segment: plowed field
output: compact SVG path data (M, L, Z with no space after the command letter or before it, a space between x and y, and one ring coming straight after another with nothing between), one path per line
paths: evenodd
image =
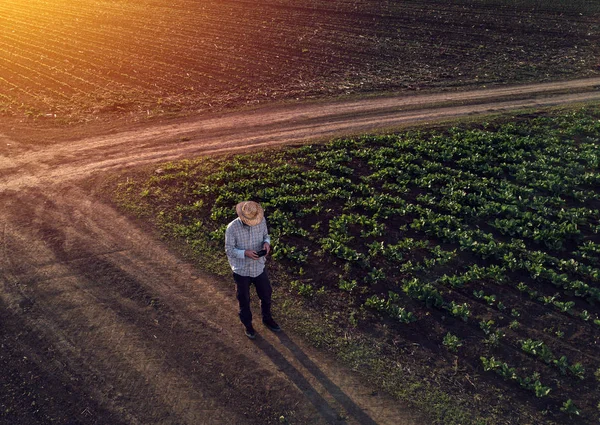
M141 0L133 2L121 0L7 0L0 3L0 114L51 119L61 123L86 121L118 116L134 119L170 113L205 111L219 107L311 96L339 95L348 93L448 88L581 77L597 74L600 54L598 6L576 1L562 7L557 1L542 2L472 1L410 0L401 2L356 0L313 1L295 2L284 0L247 1Z

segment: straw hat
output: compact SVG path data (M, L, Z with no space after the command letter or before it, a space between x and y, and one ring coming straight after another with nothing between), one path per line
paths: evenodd
M262 207L257 203L253 201L244 201L236 204L236 210L237 214L242 221L246 224L250 226L254 226L260 223L263 219L264 215L264 211Z

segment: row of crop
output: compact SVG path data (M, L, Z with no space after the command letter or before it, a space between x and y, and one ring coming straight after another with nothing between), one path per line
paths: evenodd
M415 279L403 283L402 290L411 298L421 301L428 307L436 307L450 312L453 316L460 317L465 321L469 318L470 312L466 303L460 304L453 302L447 303L436 289L430 284ZM570 364L566 356L555 357L546 344L539 340L527 339L520 341L520 349L524 352L542 360L547 364L555 367L563 376L568 373L580 380L585 379L585 369L581 363ZM510 367L506 363L498 361L493 358L480 357L485 371L494 371L505 379L517 381L522 387L533 391L537 397L546 397L552 389L540 382L540 373L535 372L529 377L520 378L515 369ZM397 293L390 291L387 298L374 295L367 299L365 305L375 309L402 323L410 323L417 320L415 315L402 306L400 297ZM484 343L490 347L496 347L505 335L502 330L495 328L494 320L482 320L480 324L480 328L486 336ZM444 337L443 344L453 351L462 345L462 341L454 335L448 334Z
M551 391L551 387L542 384L539 373L535 372L530 376L523 377L518 374L516 368L510 366L505 362L498 360L493 357L487 358L483 356L480 359L485 371L493 371L507 381L515 381L522 387L533 392L538 398L547 397ZM565 400L559 410L571 416L581 416L581 411L571 399Z
M600 289L579 279L574 279L560 270L578 274L587 279L598 282L599 270L593 267L578 263L574 260L566 261L559 260L542 251L529 251L523 241L519 239L513 239L509 242L499 242L490 234L477 230L466 229L462 221L453 216L440 214L425 209L426 215L414 220L410 227L417 230L422 230L427 234L438 237L444 241L457 243L462 249L470 251L484 259L492 258L504 264L512 270L523 270L529 272L532 278L550 282L554 285L573 292L575 296L594 301L600 301ZM549 264L556 264L559 272L553 269Z
M505 235L529 238L536 242L543 243L550 248L558 250L562 249L563 241L581 238L581 231L579 227L588 225L591 230L597 229L597 225L600 215L599 211L585 208L567 208L564 200L556 196L546 196L534 195L533 189L523 190L523 187L509 182L488 178L480 182L478 176L454 175L446 172L441 173L428 173L426 178L420 178L413 181L417 186L431 190L416 197L420 203L454 216L470 217L482 219L496 218L488 223ZM587 173L595 179L599 174ZM599 198L595 193L587 198ZM553 208L549 207L551 201Z
M569 364L567 357L563 355L559 358L555 358L552 352L544 342L537 340L528 339L521 342L521 349L528 354L538 357L546 363L554 366L559 370L562 375L566 375L568 371L574 376L582 380L585 378L585 369L581 363Z
M573 256L579 257L590 262L592 264L596 266L600 266L600 244L589 240L580 245L577 250L573 252Z
M545 397L550 393L551 389L550 387L543 384L540 380L540 373L534 372L531 376L521 377L516 373L516 369L514 367L510 367L507 363L497 360L493 357L488 358L484 357L481 357L481 361L483 366L484 371L493 371L502 377L506 380L513 380L519 383L520 386L534 392L537 397Z
M437 307L466 322L470 316L471 312L467 303L446 302L438 290L432 285L415 279L402 283L402 291L410 298L423 302L426 307ZM555 357L546 344L541 341L529 338L519 342L520 349L524 352L540 359L547 364L555 367L563 376L568 373L581 380L585 379L585 369L581 363L570 364L566 356ZM402 323L410 323L417 320L414 314L401 305L401 298L397 293L390 291L387 298L381 296L373 295L366 300L365 305L375 309ZM500 329L496 328L494 320L482 320L478 325L486 337L483 342L490 347L497 347L506 334ZM445 341L444 344L454 351L463 343L456 337L451 335L452 342ZM485 296L481 290L477 297L484 299L490 306L496 302L495 296ZM520 317L519 313L514 308L511 313L513 317ZM505 311L504 307L498 310ZM512 322L510 328L513 329Z
M530 180L552 180L555 176L563 180L563 184L568 184L569 189L579 185L592 185L598 180L598 173L591 170L598 170L599 155L593 141L575 144L572 140L557 140L555 135L540 134L535 137L519 137L510 133L517 131L514 126L506 125L495 133L477 130L466 131L457 129L450 130L451 138L444 136L433 136L414 146L414 152L395 158L391 161L387 158L378 161L376 156L370 163L379 168L383 165L402 165L420 160L423 169L428 173L448 170L448 166L442 164L449 164L463 171L469 171L480 177L486 178L477 167L468 167L473 163L487 167L491 164L504 170L492 179L500 177L504 181L514 175L522 176L515 182L530 189L541 189ZM439 162L429 165L426 157ZM598 125L592 121L593 127L587 131L593 132ZM393 147L405 147L404 139L401 144ZM499 135L504 130L507 134ZM522 148L515 147L520 143ZM548 173L539 176L540 172ZM529 171L532 175L528 176Z

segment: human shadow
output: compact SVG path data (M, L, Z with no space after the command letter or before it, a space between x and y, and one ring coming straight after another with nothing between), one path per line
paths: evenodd
M321 395L302 374L299 370L294 367L275 347L262 337L255 339L255 343L271 360L302 392L314 406L320 415L324 418L327 423L339 425L347 423Z
M321 371L315 364L283 331L277 334L282 344L297 358L297 359L321 384L335 400L343 406L347 413L353 417L362 425L377 425L377 423L346 394Z
M345 410L347 414L351 416L362 425L377 425L377 423L370 417L349 397L319 369L317 365L282 331L276 334L281 342L295 357L319 382L325 389ZM346 423L321 395L317 392L301 373L274 347L261 337L256 343L282 371L288 376L313 404L328 423L342 424Z

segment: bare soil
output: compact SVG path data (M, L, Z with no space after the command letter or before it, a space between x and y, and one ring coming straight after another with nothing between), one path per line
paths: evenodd
M81 0L73 3L62 0L3 0L0 7L0 115L14 118L19 126L34 121L54 121L62 124L119 120L132 122L175 113L193 113L276 101L391 91L415 92L432 89L453 90L514 83L528 83L597 76L600 71L600 8L594 1L528 0L415 0L393 1L347 0L316 1L264 0L259 2L246 0L172 0L167 3L155 0Z
M236 315L234 287L216 284L215 277L202 273L174 254L141 226L123 216L99 197L94 181L110 171L214 152L245 150L355 133L364 133L408 125L518 109L600 100L599 78L579 81L435 95L276 105L235 112L208 115L145 126L135 124L98 137L88 126L63 135L50 132L44 143L32 143L32 134L22 134L17 138L0 133L0 366L0 423L13 424L79 423L86 424L200 424L204 423L259 424L273 423L422 424L429 422L414 410L375 391L353 374L289 333L274 334L259 325L259 338L253 343L244 336Z

